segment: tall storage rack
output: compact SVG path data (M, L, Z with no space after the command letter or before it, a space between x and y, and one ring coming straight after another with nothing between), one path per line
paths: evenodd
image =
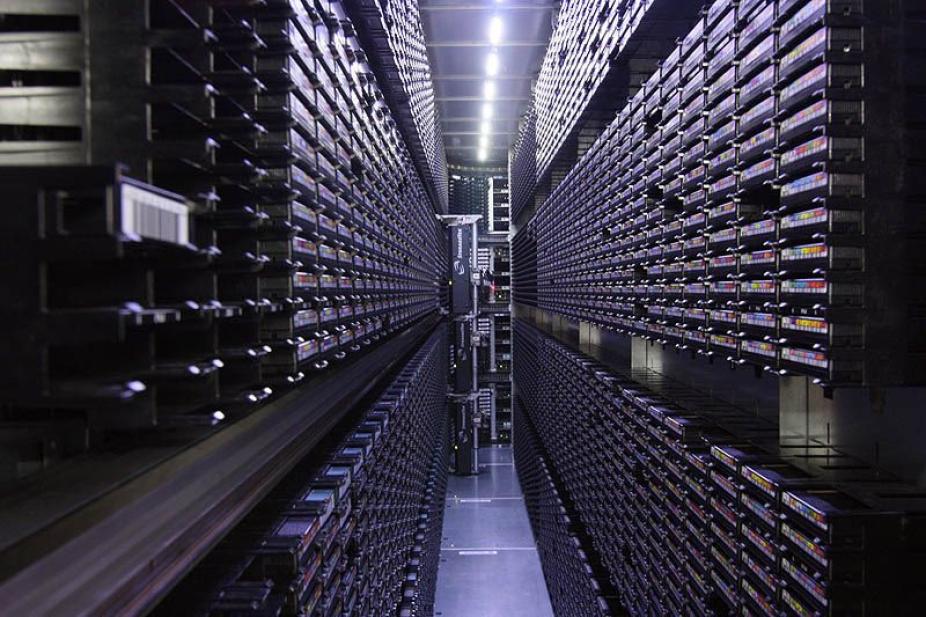
M22 364L14 347L6 348L5 399L30 405L121 404L144 398L142 414L121 413L93 428L146 426L186 412L232 414L398 330L437 306L436 284L443 273L443 250L427 195L417 177L406 173L411 163L356 39L349 35L341 5L295 2L245 3L177 3L168 0L145 4L102 1L59 14L44 15L40 5L10 8L9 20L21 31L5 35L9 80L4 94L17 108L41 110L9 118L3 163L128 165L95 181L74 169L8 168L5 185L28 176L17 207L30 216L25 243L51 233L60 236L55 253L33 252L33 269L13 268L20 248L7 243L12 290L35 288L30 279L41 265L48 297L35 297L16 317L70 331L99 319L98 328L126 329L124 334L64 338L48 335L39 359ZM42 218L28 203L49 190L58 192ZM77 365L85 368L81 383L58 383L56 374L73 374ZM112 347L86 353L73 346L94 340ZM14 336L28 335L19 321L4 322ZM123 179L130 175L159 188L150 189ZM117 65L109 56L117 48L123 60ZM104 210L113 199L121 213ZM84 288L78 301L72 285ZM106 227L106 215L120 218Z
M61 599L55 594L10 592L34 568L51 567L55 576L31 578L69 594L70 610L96 612L109 602L130 601L147 609L355 404L371 391L434 324L447 255L431 201L343 3L319 0L94 2L4 2L0 60L0 181L7 194L0 283L6 297L22 299L3 307L0 391L4 439L2 478L17 479L73 453L90 452L79 461L53 468L47 486L67 491L60 510L14 495L4 508L10 516L29 510L21 525L4 525L1 597L27 614ZM143 536L119 542L104 528L127 512L149 519ZM195 476L201 498L192 503L189 482L168 490L183 475ZM140 447L109 451L114 438ZM113 462L108 468L95 457L102 447ZM123 559L127 567L105 568L108 559ZM87 515L86 503L105 504Z
M540 543L558 543L575 534L605 571L588 575L599 585L611 584L622 608L632 614L764 615L917 614L923 604L908 573L920 567L919 527L924 506L914 486L923 457L898 434L920 431L916 400L922 396L922 314L924 282L916 242L922 228L922 20L914 3L828 0L718 0L706 4L682 37L628 89L629 98L583 154L547 187L541 183L543 160L563 161L561 154L542 152L541 103L533 133L522 124L521 143L537 142L537 159L516 149L511 171L517 227L513 242L515 319L515 411L515 441L528 451L519 465L560 480L557 492L573 522L568 531L535 521ZM536 187L523 179L529 164L537 164ZM746 415L722 399L755 404ZM583 93L565 93L562 100L583 100ZM557 572L557 563L547 560L544 571Z
M916 321L922 278L913 272L887 284L883 273L902 271L917 260L902 220L917 228L915 200L918 193L915 117L906 114L915 103L915 78L889 66L891 57L915 70L901 43L910 34L886 8L821 2L716 2L636 94L543 205L524 233L537 241L537 307L731 363L752 364L770 373L809 375L825 385L922 382L913 368L923 352L918 327L906 332L907 317ZM897 135L901 148L890 145L887 135ZM885 26L864 28L864 20Z
M702 4L699 0L634 0L616 3L596 0L587 2L566 3L558 13L556 26L550 40L509 160L512 193L511 198L513 217L517 220L535 210L585 150L587 142L599 134L630 90L645 79L671 47L674 39L688 30Z
M528 325L520 324L515 331L520 360L516 365L518 427L514 436L522 452L518 467L526 487L538 484L537 474L559 480L559 505L532 506L532 515L553 520L533 526L541 547L573 537L588 557L587 580L630 614L764 615L919 614L922 600L913 572L922 566L921 529L925 504L919 492L829 445L779 440L776 426L649 371L618 373ZM577 568L565 570L560 556L543 561L552 594L565 593ZM559 529L551 522L566 515L572 524ZM596 605L588 600L581 614L598 614ZM573 422L564 427L562 418L568 415Z
M197 614L218 615L432 615L449 455L449 416L446 412L447 330L441 325L399 371L380 396L367 407L351 413L323 444L293 473L156 609L155 615Z
M351 18L358 28L363 44L370 47L372 64L380 80L391 108L395 110L397 124L409 145L413 157L426 181L426 188L442 212L447 213L449 188L446 155L443 144L443 138L418 2L411 0L401 0L385 3L372 0L359 0L345 5Z
M467 175L454 169L450 178L449 199L449 214L478 215L482 218L476 223L479 234L486 234L489 229L488 207L489 203L489 179L481 175Z
M527 212L533 206L536 181L536 115L533 99L527 102L527 108L519 122L517 135L509 155L509 181L511 212L513 219L518 219L522 213Z

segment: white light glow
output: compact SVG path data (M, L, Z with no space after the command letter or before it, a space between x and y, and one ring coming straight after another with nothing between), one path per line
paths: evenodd
M496 95L496 84L492 81L486 81L484 85L484 96L486 100L490 101L494 99Z
M488 56L486 62L486 72L488 76L494 76L498 74L499 70L499 57L497 53L493 51Z
M482 107L482 117L484 120L488 120L492 118L493 114L493 109L490 103L484 103Z
M481 135L479 138L479 148L480 150L484 150L488 148L489 143L489 139L487 135Z
M488 154L486 149L479 149L478 154L478 158L480 161L484 161L488 158L487 157Z
M490 19L488 31L489 42L494 45L498 45L501 41L503 33L503 20L498 16L494 16Z
M487 135L491 133L491 123L487 121L483 121L480 125L480 133L483 134Z

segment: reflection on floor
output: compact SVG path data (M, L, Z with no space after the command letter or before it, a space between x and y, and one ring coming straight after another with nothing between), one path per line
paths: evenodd
M512 450L508 447L480 449L480 475L473 477L450 476L443 530L441 563L438 573L435 614L444 617L553 617L552 610L513 461Z

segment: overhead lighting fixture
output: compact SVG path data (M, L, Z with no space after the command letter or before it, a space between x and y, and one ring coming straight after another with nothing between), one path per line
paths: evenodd
M493 114L493 109L491 103L484 103L482 107L482 117L484 120L488 120L492 118Z
M496 84L492 81L486 81L484 85L484 96L486 100L491 101L495 98L496 94Z
M489 121L485 120L481 122L480 127L480 133L488 135L491 131L491 125Z
M493 51L488 56L486 62L486 72L489 77L494 76L498 74L499 68L499 58L497 53Z
M479 138L479 149L482 150L488 149L489 141L488 135L481 135Z
M497 45L501 42L503 31L503 22L500 16L494 16L490 19L488 31L488 36L489 40L492 45Z
M487 158L488 154L486 149L480 148L478 151L478 159L479 161L483 161L487 160Z

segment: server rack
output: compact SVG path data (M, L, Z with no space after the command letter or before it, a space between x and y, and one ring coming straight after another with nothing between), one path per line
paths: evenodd
M7 36L9 46L24 45L47 51L34 63L26 54L9 54L7 97L17 103L46 113L19 115L6 134L4 163L127 164L129 169L90 170L85 178L74 168L7 168L5 186L28 177L16 207L32 220L18 232L34 255L34 268L17 270L17 247L7 244L7 263L23 289L49 289L47 298L34 297L3 324L13 336L23 336L23 324L46 321L56 329L76 331L95 318L115 332L94 339L117 350L84 353L63 337L46 341L29 381L35 384L28 396L12 370L4 388L6 400L28 405L76 407L146 398L143 413L101 414L90 430L152 425L186 413L232 415L399 330L437 306L436 283L443 275L443 249L422 183L404 174L410 162L356 39L346 31L342 5L277 2L254 8L247 3L162 3L128 6L124 3L62 4L57 13L45 14L41 6L9 8L19 31ZM74 141L51 141L70 117L82 123L67 133ZM123 43L124 66L112 67L107 54ZM48 233L59 237L57 250L37 244ZM53 194L45 208L30 206L37 196ZM80 278L85 289L78 299L69 285ZM9 348L4 365L23 366ZM58 384L56 374L64 374L78 383ZM28 278L41 267L44 280ZM131 176L157 188L131 182ZM108 228L106 216L118 217Z
M778 439L778 427L649 370L618 372L570 348L532 326L520 322L516 329L518 360L516 367L518 426L516 433L526 469L545 464L560 481L562 503L569 503L577 524L556 530L535 522L540 542L567 542L573 528L589 543L585 550L600 557L597 583L614 585L622 607L631 614L763 615L918 614L922 601L912 574L920 567L923 500L915 488L844 453L836 446ZM545 569L556 570L558 560L549 555ZM549 584L555 602L563 584ZM524 445L532 437L539 445Z
M515 240L516 258L529 270L536 249L537 275L523 278L523 301L553 312L733 364L746 364L776 375L806 375L827 387L850 384L914 384L922 379L912 368L920 356L917 330L902 333L907 316L916 320L921 280L914 270L888 291L882 276L916 262L909 235L895 233L901 219L918 225L911 199L917 193L916 116L910 109L917 96L916 66L901 42L914 35L910 20L902 20L904 3L889 7L826 3L714 2L552 193ZM903 183L892 182L887 166L902 170ZM904 147L887 146L893 126ZM896 316L893 330L884 320L887 312ZM889 236L897 251L881 250Z
M3 401L1 431L22 441L3 440L3 479L13 480L49 466L48 490L67 488L68 500L36 507L43 494L10 497L8 514L30 511L30 520L4 526L2 604L28 614L55 606L61 597L36 591L48 584L69 592L70 610L96 612L121 601L146 611L372 388L418 338L433 327L446 267L446 250L434 215L435 207L402 134L343 2L273 0L266 2L63 2L8 2L3 5L0 160L9 216L2 228L5 293L20 300L4 308ZM427 604L427 575L415 583L417 565L402 564L408 611ZM146 519L148 543L103 531L122 516ZM55 573L27 594L12 592L32 569L46 567ZM281 594L257 586L250 591L274 606ZM321 599L329 609L355 600L326 593ZM184 479L194 477L203 495L196 501ZM56 460L80 452L89 455L56 468ZM104 569L110 559L124 559L125 568ZM102 450L114 461L108 466L97 458ZM114 442L139 446L111 450Z
M509 181L507 176L499 176L497 175L490 178L490 210L489 208L490 231L496 233L508 232L510 228L510 198Z
M447 328L441 325L409 359L379 397L365 409L352 414L239 528L161 604L154 614L198 613L216 616L237 615L366 615L375 614L426 615L432 613L449 456L446 386Z
M511 254L508 236L510 213L508 179L494 171L478 171L453 167L450 183L450 209L452 213L478 215L477 268L483 275L480 291L479 315L477 326L481 344L478 371L478 386L486 400L480 399L481 420L480 433L481 443L510 443L512 421L510 373L511 369Z
M918 430L898 398L921 395L922 375L910 371L920 358L921 271L913 244L923 219L913 206L919 194L922 64L915 52L920 27L913 4L810 1L719 0L705 4L681 37L628 89L629 99L575 160L568 142L548 156L554 173L525 179L526 155L515 147L511 173L517 230L512 242L514 268L516 441L527 426L545 450L529 454L560 475L564 503L571 501L622 607L631 614L916 614L922 602L907 574L918 567L921 511L911 465L897 465L899 458L920 459L910 448L882 457L878 446L894 449L898 432ZM865 421L879 436L862 435L845 414L898 411L904 418L889 428L879 416ZM860 525L842 539L828 534L827 512ZM756 403L746 415L720 398ZM589 102L573 113L579 118L598 110ZM880 467L888 458L903 480ZM566 92L562 100L580 100L582 93ZM871 405L846 404L870 396ZM882 319L893 313L893 333Z

